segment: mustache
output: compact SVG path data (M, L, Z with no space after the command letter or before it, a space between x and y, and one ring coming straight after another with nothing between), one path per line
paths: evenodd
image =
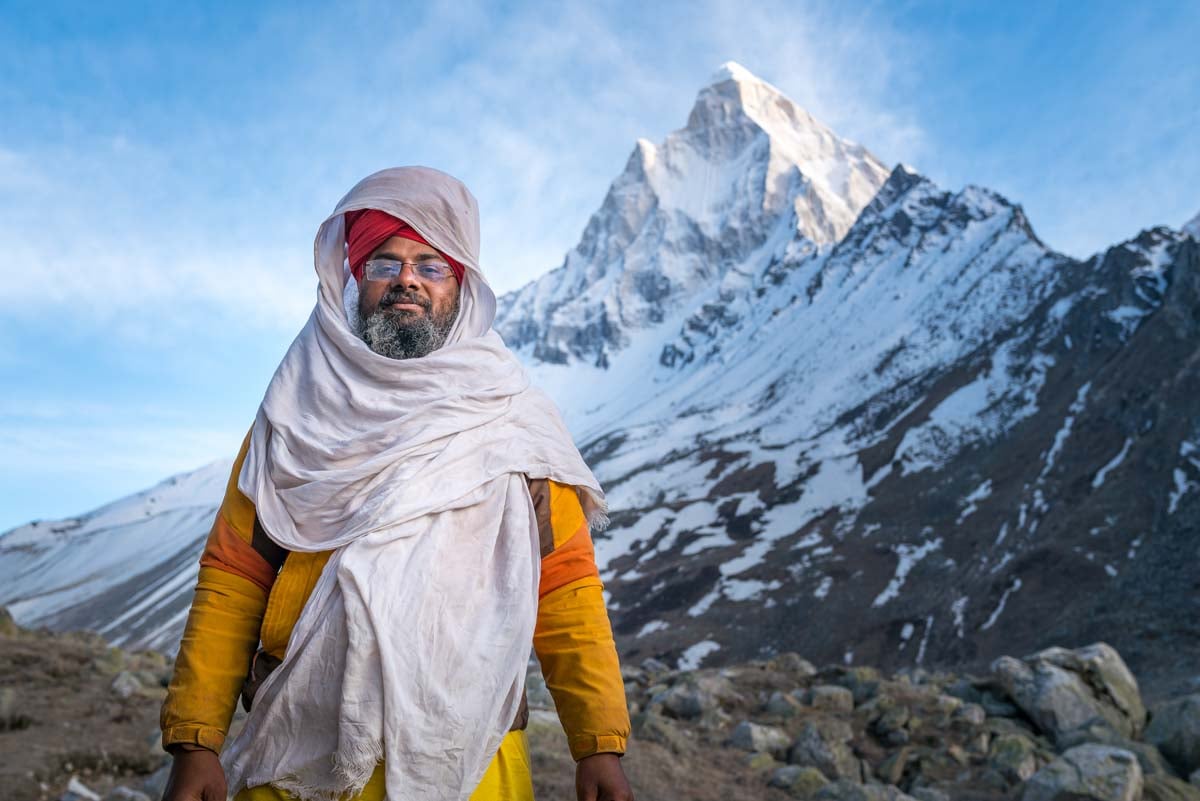
M432 302L408 291L399 288L395 288L388 291L379 301L378 307L383 310L395 303L408 303L421 306L426 312L430 311L432 307Z

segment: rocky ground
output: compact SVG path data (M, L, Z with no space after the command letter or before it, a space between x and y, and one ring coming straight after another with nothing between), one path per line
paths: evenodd
M794 653L725 669L674 671L653 660L623 669L635 731L624 764L640 801L723 801L731 799L819 799L823 801L989 801L1009 798L1024 801L1200 801L1200 694L1173 698L1148 711L1121 656L1104 644L1074 650L1051 649L1020 659L1001 657L984 676L915 672L886 676L871 667L815 667ZM168 761L158 748L157 714L171 666L155 652L124 653L91 634L54 634L21 630L0 612L0 788L10 801L143 801L161 796ZM529 682L532 713L529 731L538 795L542 800L574 799L574 770L549 697L534 671Z

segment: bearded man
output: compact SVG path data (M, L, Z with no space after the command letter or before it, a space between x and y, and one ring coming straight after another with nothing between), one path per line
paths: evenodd
M354 187L317 231L315 250L319 286L317 306L275 373L237 460L201 561L200 575L162 716L163 745L175 756L165 800L309 800L532 799L523 683L532 643L576 760L577 797L594 801L633 799L619 761L630 729L623 686L589 533L607 522L603 492L577 451L552 401L530 385L527 374L491 327L497 302L479 267L478 204L462 183L430 168L397 168L374 174ZM225 742L239 691L250 712L239 735Z

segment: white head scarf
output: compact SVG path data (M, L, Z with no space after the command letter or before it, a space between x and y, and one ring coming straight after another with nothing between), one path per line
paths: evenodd
M223 755L230 792L269 782L304 799L333 799L361 789L380 759L385 760L388 798L467 799L517 713L536 612L539 559L536 524L525 478L548 478L575 486L592 527L606 524L603 492L577 451L553 402L530 385L526 372L493 329L496 298L479 268L478 203L462 183L434 169L411 167L380 171L355 185L320 227L314 246L319 285L317 307L279 365L258 412L238 486L255 504L258 518L271 538L289 551L335 551L293 631L284 662L260 688L247 724ZM444 347L420 359L394 360L372 353L351 327L343 303L348 277L344 253L344 212L376 208L405 221L431 245L465 265L458 317Z

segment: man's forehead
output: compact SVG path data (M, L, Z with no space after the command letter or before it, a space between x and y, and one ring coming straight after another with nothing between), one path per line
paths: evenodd
M391 255L409 258L420 256L428 256L434 258L439 258L437 251L430 245L399 236L393 236L386 240L372 251L371 257L383 255Z

